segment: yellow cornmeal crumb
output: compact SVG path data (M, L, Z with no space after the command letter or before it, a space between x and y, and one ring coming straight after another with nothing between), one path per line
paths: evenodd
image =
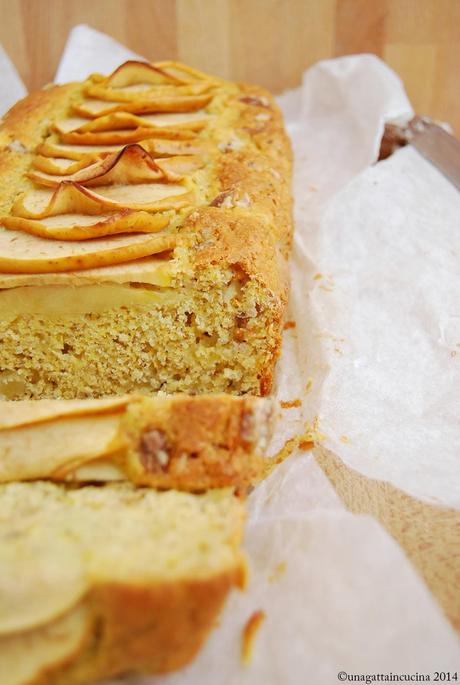
M0 395L8 399L33 398L87 398L136 391L144 392L159 391L193 391L199 387L201 392L260 393L260 370L270 363L273 352L270 345L275 334L269 310L260 310L256 317L257 285L250 282L238 298L216 297L216 292L207 287L207 280L203 279L192 287L176 292L170 302L153 302L150 306L109 308L105 311L63 315L22 314L8 319L4 310L0 318L1 361ZM223 282L222 293L228 287ZM238 327L244 319L244 328Z

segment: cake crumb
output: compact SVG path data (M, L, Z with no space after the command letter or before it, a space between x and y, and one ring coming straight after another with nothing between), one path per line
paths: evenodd
M283 330L287 330L292 329L296 327L296 322L292 320L291 320L284 322Z
M300 399L297 398L293 400L280 401L280 406L284 409L296 408L302 406L302 403Z
M305 388L305 392L306 394L310 393L313 385L313 379L311 378L309 378L306 384Z
M313 280L319 280L323 278L323 275L320 273L316 273L314 277L313 276Z
M268 579L270 583L277 581L278 581L285 572L287 568L287 563L286 561L282 561L277 564L270 575Z
M243 665L249 665L252 659L255 637L262 623L266 617L264 610L256 610L249 618L243 628L242 636L241 655L241 661Z
M311 440L303 440L299 442L299 448L303 451L307 451L314 448L314 442Z
M341 442L346 444L350 442L350 438L349 437L345 435L341 435L340 438L340 440Z
M282 448L272 457L265 459L265 465L263 478L267 478L278 464L283 462L297 449L306 450L310 450L318 443L322 442L326 437L318 431L318 426L319 422L318 417L315 417L311 425L307 423L305 432L295 436L286 440Z

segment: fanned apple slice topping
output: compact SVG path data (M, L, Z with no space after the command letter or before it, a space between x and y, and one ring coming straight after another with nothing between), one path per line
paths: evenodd
M75 271L118 264L161 253L174 248L178 242L178 234L142 234L115 236L87 241L62 242L44 239L22 232L4 230L0 232L0 272L9 273L49 273Z
M64 158L68 160L79 161L84 161L86 166L94 157L102 157L118 151L122 149L123 145L76 145L56 143L48 140L38 146L37 151L42 157L55 158ZM210 154L213 148L212 144L206 141L196 139L190 140L176 140L152 138L138 141L137 144L150 153L152 157L163 157L193 155L201 155L206 156Z
M102 83L113 88L121 88L129 86L144 85L163 85L167 84L178 85L182 85L189 82L188 78L185 80L179 76L175 76L150 63L134 60L128 60L117 68L112 74L107 77L102 77Z
M130 129L126 129L105 131L87 132L80 133L76 132L72 132L61 134L61 142L70 144L83 145L118 145L120 146L141 141L150 138L162 138L182 140L189 140L194 138L194 133L190 130L182 128L157 127L149 126Z
M56 143L49 138L41 144L36 149L37 154L46 157L54 158L59 157L74 161L84 161L88 164L88 160L93 159L119 151L123 145L94 145L90 146L84 145L76 145Z
M218 81L218 78L205 73L187 65L179 62L169 60L169 61L154 62L153 66L157 69L161 70L161 72L182 81L182 83L192 83L198 81Z
M46 186L55 187L64 180L71 181L90 187L117 184L127 184L147 183L159 181L177 181L181 179L177 172L164 170L160 167L144 149L138 145L129 145L118 152L97 161L70 175L60 177L35 171L29 172L28 176L37 183Z
M87 84L84 89L84 94L89 97L110 102L122 103L130 103L144 99L150 99L162 96L191 96L202 95L210 90L215 84L210 81L199 81L181 86L175 86L172 84L158 85L140 84L123 87L111 87L102 83Z
M72 132L80 133L93 132L102 132L149 127L183 128L195 131L204 127L211 116L202 111L196 112L137 115L131 113L118 111L90 120L80 117L73 117L58 121L52 126L59 134L66 134Z
M155 159L155 162L160 169L164 172L168 180L179 180L203 167L205 163L202 157L194 155L185 155L183 156L174 156L172 157Z
M91 157L84 158L77 161L59 157L49 157L41 155L36 155L33 160L32 163L33 168L45 174L56 176L58 181L63 179L64 176L73 174L89 166L93 162ZM94 155L95 160L98 159L97 155Z
M81 271L55 272L48 272L44 274L8 274L0 273L0 288L12 288L30 285L85 285L95 283L133 283L148 284L163 287L170 287L172 280L172 271L167 251L151 257L145 257L132 262L128 262L100 268L92 268Z
M210 77L206 80L200 79L190 73L186 73L177 68L176 73L170 65L166 70L151 64L132 60L125 62L108 77L97 75L91 77L92 82L85 89L86 95L104 100L121 101L129 101L138 98L139 94L146 96L148 94L154 96L173 92L177 95L195 95L205 92L213 85L213 81Z
M67 133L67 132L80 130L84 125L88 123L88 119L81 117L70 117L65 119L59 120L53 124L51 128L59 133Z
M104 204L91 197L91 192L86 190L83 186L70 182L62 181L55 190L33 190L20 194L15 201L11 210L11 216L32 219L41 219L62 214L83 214L95 216L104 213Z
M0 230L0 271L11 274L58 274L106 268L170 253L178 244L178 233L170 231L169 224L176 211L193 205L195 198L191 180L185 178L199 169L212 158L214 148L210 141L199 139L198 134L213 118L205 109L213 97L212 88L220 81L173 61L152 65L144 62L128 61L107 77L94 74L83 88L86 99L72 105L69 116L54 123L52 135L37 148L28 177L39 187L18 195Z
M137 184L135 185L113 186L98 187L97 193L91 193L94 198L100 198L106 207L117 209L121 207L150 211L166 211L172 209L180 209L188 206L193 203L194 195L183 186L176 184Z
M130 209L143 210L152 212L165 211L186 206L193 201L193 195L184 185L174 184L148 183L132 185L102 186L98 188L97 193L76 183L69 181L62 181L54 191L48 190L34 190L25 192L18 196L11 211L11 215L31 219L41 219L62 214L79 214L94 215L103 214L110 210Z
M185 176L194 172L204 165L204 161L201 157L193 155L173 157L155 160L139 145L132 145L124 147L118 152L101 158L93 162L91 158L86 164L84 159L79 162L64 160L68 165L63 169L75 166L75 173L67 174L62 170L64 165L53 165L53 158L39 157L34 163L35 169L28 173L28 177L39 185L50 187L57 187L61 181L72 181L91 187L116 183L135 183L152 182L160 180L175 182L180 181Z
M86 99L82 103L73 105L73 111L78 115L84 117L94 118L122 111L137 114L194 112L202 109L212 100L212 95L181 96L169 95L163 95L147 99L139 99L139 101L127 103L111 103L103 100L93 99Z
M118 213L102 215L66 214L52 216L38 220L9 216L3 218L2 223L9 230L20 230L44 238L63 241L86 240L124 233L155 233L166 227L169 222L165 216L157 214L150 214L143 211L123 210Z

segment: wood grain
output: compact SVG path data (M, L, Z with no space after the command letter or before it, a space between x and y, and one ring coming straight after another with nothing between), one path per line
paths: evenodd
M52 80L69 30L77 23L86 23L109 34L148 59L177 58L229 78L258 82L276 92L299 85L303 71L317 60L357 52L373 52L387 61L401 76L417 112L449 121L460 134L460 0L0 0L0 41L17 66L28 88L37 88Z

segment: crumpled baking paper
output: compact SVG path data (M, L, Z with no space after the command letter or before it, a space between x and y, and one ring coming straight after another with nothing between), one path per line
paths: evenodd
M302 401L301 407L283 410L271 450L275 451L317 418L323 447L340 457L341 463L373 479L382 479L420 499L459 506L459 404L455 392L459 380L460 326L458 264L460 195L412 149L402 150L387 161L374 166L385 121L406 121L414 114L398 77L373 55L362 55L321 62L306 72L302 87L280 97L295 152L295 202L296 234L292 264L292 294L288 318L297 324L287 331L277 374L277 399ZM349 513L311 453L297 451L276 469L249 497L245 546L251 567L251 580L247 592L233 592L214 632L193 665L167 676L121 678L109 684L270 685L337 682L339 670L352 675L385 673L434 675L434 671L459 668L459 640L425 584L400 547L373 517ZM58 82L82 78L95 71L107 72L134 54L108 37L83 25L72 30L57 76ZM241 633L246 622L257 609L267 613L256 638L253 659L247 667L240 664Z
M7 111L17 101L26 95L27 91L15 67L1 45L0 46L0 115Z

